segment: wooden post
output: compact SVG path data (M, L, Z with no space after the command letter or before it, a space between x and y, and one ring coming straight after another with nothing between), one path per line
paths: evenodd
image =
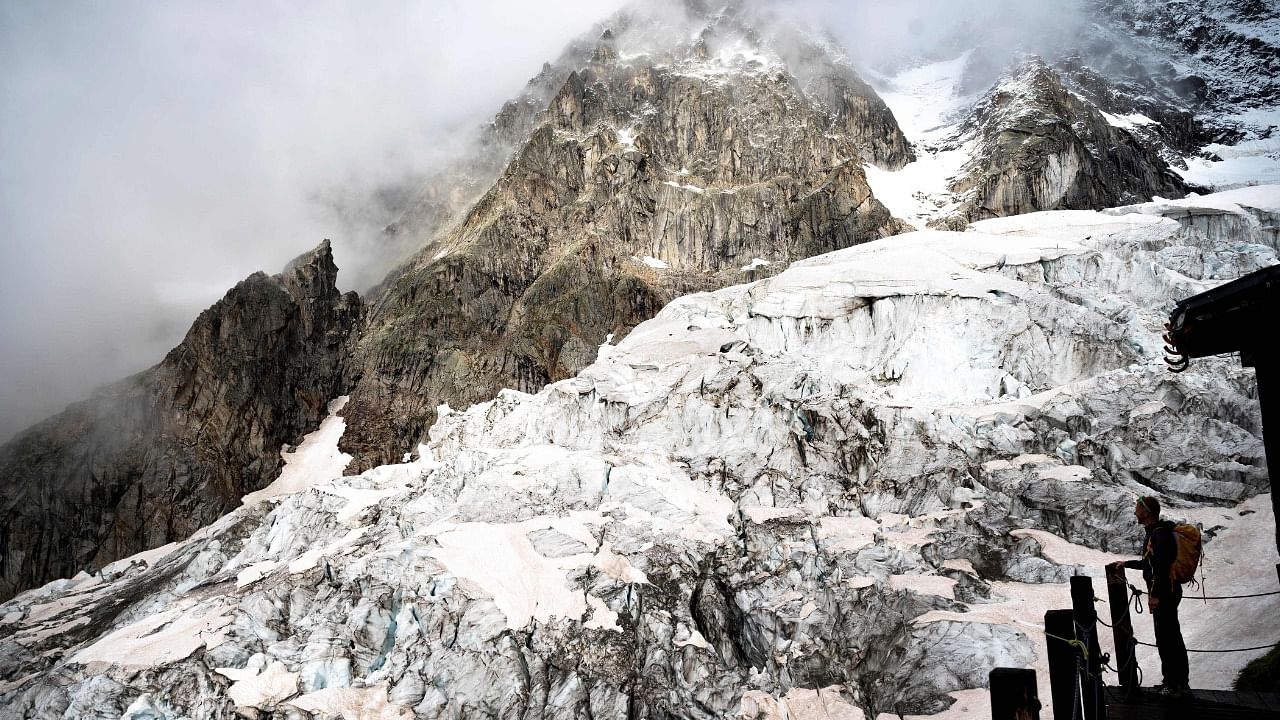
M1038 696L1035 671L1030 669L994 668L989 672L989 687L992 711L992 720L1039 720L1039 712L1041 705Z
M1127 580L1123 563L1117 562L1106 566L1107 587L1116 656L1114 662L1119 674L1119 685L1129 694L1138 687L1138 668L1136 660L1136 643L1129 608L1129 597L1127 589Z
M1076 670L1075 650L1065 640L1075 640L1074 622L1072 610L1048 610L1045 614L1045 624L1047 655L1050 678L1051 702L1054 717L1069 720L1075 716L1080 706L1077 690L1079 686Z
M1092 578L1085 576L1072 576L1070 580L1076 638L1084 644L1084 649L1077 648L1077 653L1086 651L1083 666L1083 672L1080 678L1082 700L1085 720L1102 720L1105 716L1101 653L1097 635L1097 617L1094 601Z

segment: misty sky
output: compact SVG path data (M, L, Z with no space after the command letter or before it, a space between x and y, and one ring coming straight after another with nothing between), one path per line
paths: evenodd
M278 272L287 260L332 237L343 289L363 289L376 280L369 259L377 228L391 217L338 215L333 206L361 209L378 188L407 187L446 158L570 40L621 6L623 0L436 0L432 2L216 2L115 0L108 2L0 3L0 364L0 441L101 384L149 367L178 342L197 313L252 271ZM977 22L1003 48L1014 41L999 30L1024 35L1031 25L1060 29L1065 2L942 0L870 1L776 0L771 7L830 29L862 66L892 54L929 54L953 39L964 21Z
M374 2L113 2L0 3L0 308L0 440L107 381L144 369L177 343L197 313L254 270L279 271L287 260L332 236L343 289L352 289L362 239L316 198L360 194L423 172L492 113L565 44L618 6L613 0Z

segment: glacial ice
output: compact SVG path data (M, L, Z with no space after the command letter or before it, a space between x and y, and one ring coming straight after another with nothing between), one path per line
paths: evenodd
M632 710L696 717L982 716L985 674L994 665L1031 666L1044 677L1043 611L1068 605L1067 578L1136 551L1138 533L1130 514L1134 493L1160 493L1174 515L1205 523L1208 587L1218 594L1257 589L1273 558L1266 474L1252 374L1230 358L1199 359L1181 376L1164 370L1159 329L1174 300L1276 260L1275 246L1258 214L1280 208L1280 187L1100 212L1054 212L985 221L962 233L919 231L799 262L770 279L678 299L601 354L584 372L532 394L509 391L463 411L444 409L416 460L341 478L332 423L292 456L327 458L271 492L270 502L249 502L183 543L76 580L56 581L0 604L0 718L106 716L209 718L242 710L323 717L625 717ZM1186 605L1187 644L1218 647L1280 636L1280 600L1260 598L1229 607ZM1250 654L1194 658L1193 683L1221 688ZM1211 223L1186 209L1214 209Z

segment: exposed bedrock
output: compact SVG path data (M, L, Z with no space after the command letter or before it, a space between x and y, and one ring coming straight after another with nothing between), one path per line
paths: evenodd
M1099 15L1101 26L1116 29L1111 49L1113 62L1099 66L1105 72L1138 70L1137 76L1155 78L1187 100L1208 109L1240 109L1272 105L1280 87L1280 46L1274 33L1268 31L1280 17L1280 7L1264 0L1206 0L1202 2L1164 2L1160 0L1090 0L1091 9ZM1142 45L1165 51L1168 59L1161 63L1143 64Z
M570 71L495 184L458 223L390 275L373 301L350 368L352 391L342 449L355 455L352 472L399 459L423 438L441 403L462 407L491 398L501 387L532 391L584 368L608 336L618 339L674 297L771 274L792 261L900 232L904 228L872 195L860 165L867 160L896 168L910 159L910 151L887 106L850 70L812 46L802 76L792 75L784 58L766 41L721 17L693 40L668 51L635 54L622 35L606 31L584 65Z
M295 443L324 416L328 401L340 394L342 369L348 341L361 310L355 293L340 294L335 284L337 269L327 242L294 260L279 275L252 274L199 316L183 340L157 366L97 391L92 397L25 431L0 449L0 498L4 520L0 525L0 597L182 538L237 506L242 495L267 485L280 473L282 444Z
M970 221L1043 210L1070 209L1096 209L1149 200L1154 197L1181 197L1187 190L1160 155L1128 130L1112 126L1095 107L1065 89L1058 75L1038 58L1031 57L1009 71L978 104L963 131L975 141L974 154L950 188L963 197L962 215Z

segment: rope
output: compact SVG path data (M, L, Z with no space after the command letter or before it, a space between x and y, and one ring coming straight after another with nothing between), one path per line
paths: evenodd
M1245 652L1271 648L1280 643L1273 643L1268 645L1254 647L1234 649L1192 649L1188 648L1186 652L1207 653ZM1131 585L1130 588L1134 593L1133 597L1136 605L1139 595L1147 594ZM1157 645L1139 640L1135 637L1133 642L1149 647L1157 647ZM1233 597L1252 597L1262 595L1280 594L1280 590L1268 593L1263 593L1258 595L1232 596ZM1109 628L1114 629L1112 625L1104 621L1098 616L1097 622ZM1216 598L1211 596L1207 599L1230 599L1226 597ZM1102 600L1095 597L1095 601L1102 602Z
M1123 701L1127 702L1140 690L1142 682L1142 671L1141 666L1137 664L1136 653L1131 654L1129 662L1122 667L1118 669L1111 665L1110 662L1104 665L1104 669L1119 676L1131 667L1134 667L1136 671L1136 685L1127 689L1122 697Z
M1220 653L1243 652L1268 649L1275 647L1278 643L1273 643L1266 645L1246 648L1230 649L1195 649L1187 648L1185 652L1192 653ZM1140 645L1154 648L1158 647L1156 644L1144 642L1135 638L1134 642Z
M1202 600L1223 600L1262 597L1274 595L1280 595L1280 589L1273 591L1248 594L1225 596L1208 596L1202 595ZM1147 593L1130 584L1129 587L1132 593L1136 604L1136 598ZM1106 602L1096 597L1095 601L1102 602Z
M1078 663L1083 662L1087 663L1089 659L1089 650L1086 643L1077 639L1071 639L1045 632L1046 637L1061 641L1067 644L1073 648L1078 652ZM1102 677L1099 675L1095 675L1087 671L1087 667L1079 669L1080 675L1087 677ZM1102 657L1101 665L1106 666L1110 661L1110 655L1103 652Z
M1082 655L1078 653L1076 655L1076 664L1077 676L1072 683L1073 690L1072 711L1072 720L1083 720L1083 701L1081 683L1078 678L1087 672L1087 667L1081 666L1085 661Z
M1095 681L1090 683L1094 712L1085 715L1096 714L1102 707L1103 678L1102 667L1110 664L1110 655L1104 652L1099 648L1100 657L1098 658L1099 672L1095 674L1091 672L1087 652L1077 661L1078 671L1082 682L1088 680ZM1097 643L1094 633L1096 629L1083 626L1078 623L1074 623L1075 633L1086 646L1091 643Z
M1131 605L1135 614L1144 614L1143 604L1140 600L1140 596L1144 593L1137 589L1133 584L1129 584L1128 586L1131 592Z
M1280 594L1280 590L1251 594L1228 596L1202 596L1202 600L1218 600L1235 599L1261 597Z
M1061 641L1066 643L1083 654L1085 660L1088 660L1088 648L1084 643L1076 639L1070 639L1049 633L1045 632L1046 637Z

